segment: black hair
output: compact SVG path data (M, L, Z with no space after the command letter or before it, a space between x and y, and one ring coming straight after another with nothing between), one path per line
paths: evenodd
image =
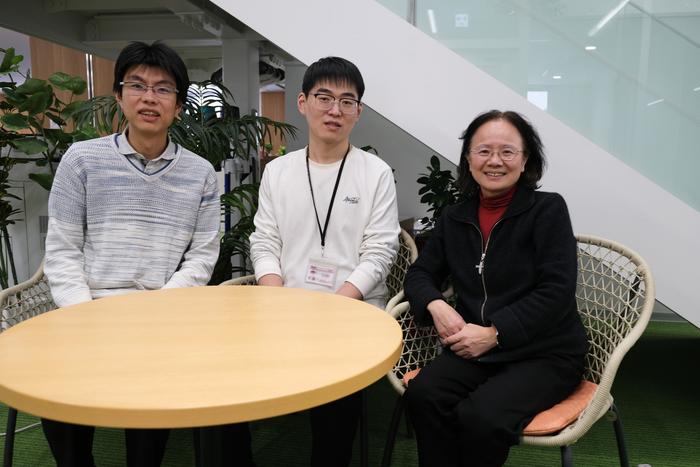
M529 188L534 189L539 187L538 183L544 173L546 162L543 145L539 135L535 129L525 117L515 111L507 111L491 110L477 116L469 125L460 138L463 141L458 168L457 184L463 196L470 197L478 192L478 185L472 176L469 167L468 157L471 147L471 141L474 135L481 126L493 120L504 120L511 124L518 130L523 142L523 157L527 158L524 171L517 183L522 184Z
M355 87L357 92L358 100L361 100L364 93L365 87L363 79L359 70L352 62L340 57L326 57L320 59L309 66L304 75L302 85L302 92L307 96L313 87L320 82L326 81L339 84L347 84Z
M119 83L124 81L124 77L128 70L135 66L144 65L159 68L167 72L174 78L178 92L177 97L178 104L182 104L185 100L190 82L185 64L178 54L171 48L159 40L149 45L143 42L132 42L122 49L116 61L114 69L114 77L113 90L116 94L121 96L122 87Z

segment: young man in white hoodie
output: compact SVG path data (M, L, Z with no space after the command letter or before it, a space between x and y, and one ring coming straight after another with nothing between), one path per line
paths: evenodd
M306 117L310 141L307 147L278 158L267 165L261 182L255 232L250 237L251 255L258 285L295 287L338 294L383 307L387 298L386 278L398 249L399 228L394 180L391 168L376 156L352 146L349 137L361 114L364 84L361 74L354 64L340 57L326 57L315 62L306 71L297 103L299 112ZM361 395L357 393L310 410L312 431L312 467L344 467L349 464L361 407Z

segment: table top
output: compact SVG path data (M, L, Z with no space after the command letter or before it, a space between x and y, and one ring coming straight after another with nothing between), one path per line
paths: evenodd
M362 389L383 376L398 359L402 343L401 328L391 316L372 305L336 295L297 289L254 286L218 286L150 291L105 298L55 310L27 320L0 334L0 400L23 412L68 422L97 426L143 428L205 426L272 417L320 405Z

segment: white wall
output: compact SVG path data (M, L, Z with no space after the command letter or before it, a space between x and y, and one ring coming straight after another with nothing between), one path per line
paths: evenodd
M695 324L700 326L700 297L695 291L698 276L696 265L700 259L700 214L545 112L530 104L520 96L391 13L373 0L308 0L302 5L284 0L212 0L218 5L305 64L327 55L339 55L354 61L362 71L367 85L365 100L376 111L445 157L456 163L459 152L458 136L466 124L478 113L491 108L510 109L525 113L541 132L550 156L550 168L544 180L544 189L562 192L569 204L576 231L608 237L626 244L641 253L651 265L657 284L657 298L676 312ZM425 154L405 154L401 164L415 164L407 159L414 157L424 158Z

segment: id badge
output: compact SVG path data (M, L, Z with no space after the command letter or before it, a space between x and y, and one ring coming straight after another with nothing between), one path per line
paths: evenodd
M308 264L305 283L320 285L333 289L335 286L336 277L338 269L337 265L325 259L315 258L311 258Z

